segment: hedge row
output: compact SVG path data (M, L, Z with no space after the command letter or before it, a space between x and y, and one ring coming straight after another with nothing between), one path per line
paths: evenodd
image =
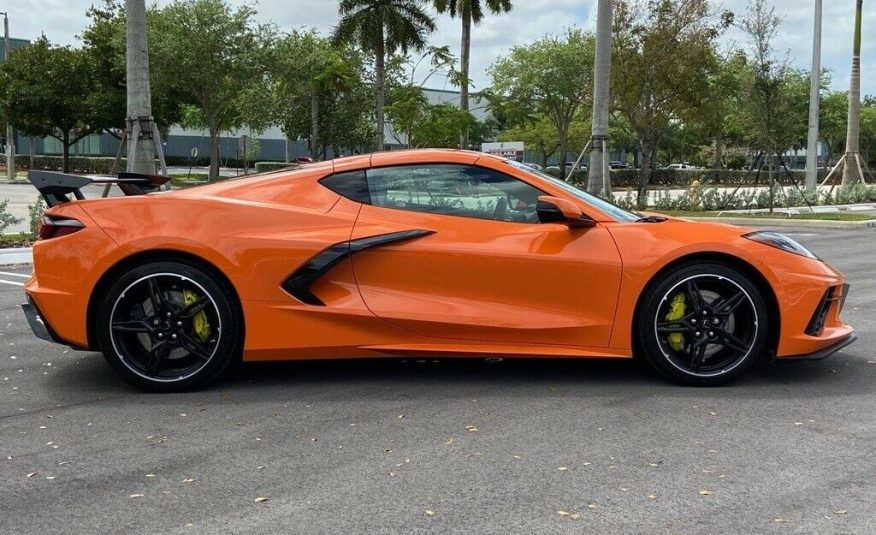
M75 172L91 174L110 174L115 158L102 156L69 156L70 172ZM33 169L55 171L63 170L63 158L59 155L36 155L34 159ZM193 159L186 157L166 157L167 166L209 166L209 160L204 158ZM16 160L17 167L21 169L30 169L30 157L20 155ZM222 159L221 165L227 167L243 167L243 161ZM116 166L116 172L125 171L127 159L122 156ZM260 164L275 164L284 167L288 165L280 162L258 162L256 168ZM156 169L159 163L156 159Z
M650 184L658 186L668 186L687 187L696 180L702 185L755 185L756 174L738 170L671 170L659 169L653 171ZM114 157L92 157L70 156L70 171L93 174L110 174ZM636 169L610 170L612 187L619 188L637 187L640 171ZM40 155L34 157L34 168L44 170L61 170L63 166L63 158L57 155ZM194 160L183 157L167 157L167 164L173 166L205 166L210 163L207 159L199 158ZM290 166L286 163L264 161L255 163L255 172L262 172L283 169ZM570 182L577 184L585 184L587 180L587 172L577 171L572 175ZM22 169L30 169L30 157L19 157L17 162ZM791 176L802 185L805 178L805 171L792 171ZM222 166L241 167L243 162L232 160L222 160ZM789 182L786 172L775 172L775 177L782 182ZM126 158L121 158L116 167L117 171L125 170ZM767 184L766 172L762 171L756 183ZM551 170L551 174L558 176L558 172Z
M255 162L255 172L258 173L280 170L292 167L296 167L295 164L291 164L283 162L266 161L262 162Z
M767 184L767 173L763 170L758 178L755 172L750 173L742 170L717 170L713 169L693 170L659 169L652 172L650 185L687 187L696 181L703 185L754 185L756 178L759 185ZM616 188L637 187L639 178L640 170L636 169L627 169L623 170L610 170L612 186ZM569 181L574 184L586 184L588 176L587 172L575 171ZM792 178L802 184L805 179L805 171L791 171ZM787 172L773 172L776 179L783 182L789 182ZM551 170L550 174L558 177L557 171Z

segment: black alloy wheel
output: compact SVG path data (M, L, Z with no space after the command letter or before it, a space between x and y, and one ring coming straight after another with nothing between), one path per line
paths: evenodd
M688 266L666 275L647 291L637 322L638 344L647 359L658 371L682 383L697 385L712 385L725 383L739 376L764 354L770 326L765 303L756 286L743 274L728 265L713 263L703 263Z
M195 388L215 379L240 354L241 338L239 312L233 293L220 278L198 266L180 262L156 262L139 266L127 272L111 286L98 310L96 330L100 346L106 358L128 380L145 389L163 391L177 391Z

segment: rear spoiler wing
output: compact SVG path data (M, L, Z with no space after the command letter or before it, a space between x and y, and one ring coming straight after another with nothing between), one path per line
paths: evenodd
M93 184L110 186L117 185L126 196L141 195L159 190L161 186L170 181L170 177L126 172L119 173L117 178L94 178L85 176L46 171L31 170L28 174L28 179L42 195L49 208L73 200L68 196L72 194L75 199L81 200L85 198L80 189L86 185Z

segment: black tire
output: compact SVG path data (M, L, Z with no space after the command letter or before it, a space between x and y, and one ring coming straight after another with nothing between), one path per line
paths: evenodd
M697 386L714 386L728 383L743 374L765 354L769 338L770 323L766 304L756 285L743 273L731 266L717 262L705 262L681 266L664 274L649 286L640 303L635 329L637 351L661 374L679 383Z
M232 363L240 360L243 341L243 319L233 288L211 269L187 261L170 260L144 263L126 271L106 289L96 310L94 331L100 348L108 362L129 382L145 390L160 392L188 391L201 387L218 378Z

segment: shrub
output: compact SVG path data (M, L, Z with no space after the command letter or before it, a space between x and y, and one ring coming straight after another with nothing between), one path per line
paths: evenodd
M35 203L28 206L30 225L30 237L34 240L38 237L40 224L43 214L47 207L45 202L41 196L38 196Z
M696 181L703 185L723 185L727 186L746 185L765 185L767 179L763 172L758 181L755 171L750 173L746 170L712 169L657 169L652 172L650 186L656 186L686 188ZM614 188L637 188L639 179L640 169L619 169L610 171L611 183ZM588 173L576 170L568 182L578 186L586 184ZM801 185L805 179L805 171L791 171L791 177ZM788 175L783 172L776 176L783 182L790 182ZM553 176L563 178L557 170L552 169L545 171Z
M8 200L3 200L5 201L0 202L0 233L10 226L20 223L21 219L13 216L12 214L8 212Z

